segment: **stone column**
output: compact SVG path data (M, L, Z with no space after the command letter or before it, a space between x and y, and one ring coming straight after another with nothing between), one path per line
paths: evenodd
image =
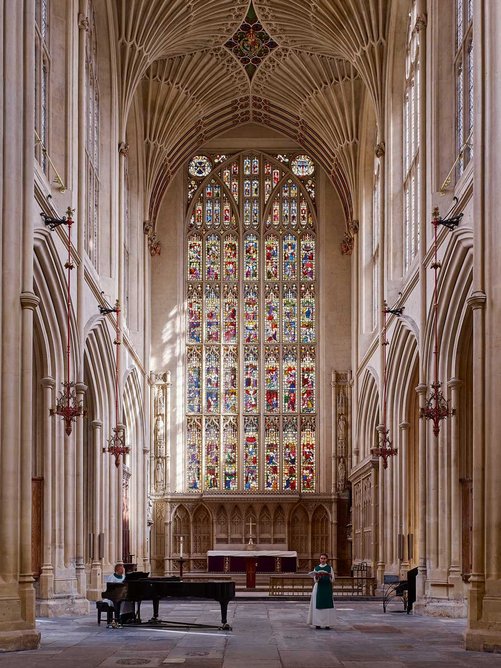
M377 462L377 472L376 476L378 481L378 504L377 527L377 555L376 576L378 582L383 582L384 571L386 567L385 558L385 544L384 540L385 528L385 518L384 514L385 508L385 485L383 461L379 456ZM380 437L384 432L383 426L378 424L377 431Z
M76 316L77 347L75 378L80 380L76 385L76 394L78 401L84 403L85 393L87 389L83 382L85 337L84 333L85 319L85 284L84 267L86 210L87 188L85 148L86 144L87 122L86 106L85 43L89 24L86 15L87 11L86 0L79 0L78 29L78 71L77 102L78 108L77 149L77 206L76 217L77 247ZM75 503L75 545L76 549L75 562L77 589L80 596L86 596L86 579L84 557L84 519L83 496L84 479L83 434L83 418L77 417L75 431L76 494Z
M450 455L450 484L451 488L450 503L450 544L451 548L449 568L449 581L461 589L461 571L460 560L461 538L460 515L461 511L460 494L460 485L459 440L458 418L455 414L450 416L450 446L451 450ZM453 377L448 383L450 394L451 407L454 411L458 405L458 397L460 388L462 383L459 379Z
M84 516L85 512L84 503L84 467L83 444L84 439L83 432L83 417L81 416L76 419L75 432L76 450L75 454L76 470L75 480L76 484L75 523L76 543L75 563L78 595L86 597L86 578L84 558L85 549L84 538ZM87 386L83 383L76 383L76 395L78 404L85 405L85 394L87 390Z
M31 417L33 410L33 311L38 306L40 299L32 292L23 291L21 295L22 317L22 355L21 398L23 410L23 415L21 420L20 477L20 558L19 591L21 601L22 617L31 625L35 626L35 592L33 584L32 563L32 482L33 424Z
M0 252L2 269L0 280L1 301L0 332L2 343L1 351L0 408L1 421L0 434L0 542L2 548L2 558L0 562L0 650L34 649L39 645L40 634L35 629L34 591L31 569L31 452L32 322L32 310L36 305L32 279L32 262L33 240L31 209L33 194L34 116L34 0L2 1L0 5L0 41L3 47L0 56L0 74L3 83L0 92L0 133L2 148L0 155L0 197L2 217Z
M48 600L54 597L54 572L52 548L53 540L53 527L52 518L54 510L52 500L53 478L52 474L53 462L53 420L49 413L55 402L54 390L56 382L53 378L47 377L42 379L41 383L43 390L43 476L44 480L43 497L43 509L44 513L43 530L43 543L42 566L40 578L40 598Z
M94 462L93 485L95 490L94 499L94 515L92 519L92 543L91 566L89 586L87 593L87 597L91 600L99 600L101 597L102 585L102 563L99 552L99 547L100 535L102 531L102 524L101 519L103 496L101 475L102 471L102 450L103 446L102 441L102 433L103 423L99 420L92 420L92 444L94 452Z
M498 512L486 509L486 482L488 478L495 479L499 476L501 462L497 462L497 470L486 472L487 459L486 448L498 449L498 440L496 436L488 443L485 420L483 412L485 403L485 382L486 336L485 317L486 295L479 291L470 296L468 302L473 311L473 337L474 341L473 366L473 431L472 484L473 492L472 507L472 571L469 582L470 586L468 601L468 628L466 632L466 649L483 650L485 645L501 647L501 567L498 571L496 562L499 557L497 542L498 536L486 536L486 524L494 535L499 531L500 520ZM492 570L493 580L493 596L489 603L494 613L487 614L484 607L486 594L486 570L489 566ZM491 488L490 504L498 505L498 484ZM492 417L499 411L499 405L494 405ZM486 550L489 542L495 546L493 550ZM490 516L487 524L486 513ZM492 522L493 516L498 521ZM501 397L501 391L496 396Z
M468 607L468 625L465 636L466 649L499 651L501 643L501 553L499 495L501 484L501 459L499 455L499 435L501 428L501 385L495 367L501 358L499 335L501 324L499 272L499 259L501 255L501 239L497 217L501 201L501 193L495 176L501 168L499 130L499 105L501 101L501 83L499 79L498 65L501 54L501 7L499 3L473 2L473 36L474 90L473 167L474 171L473 228L474 237L472 293L468 301L473 311L473 367L472 390L473 399L472 488L472 571L469 582Z
M400 433L399 456L400 462L399 503L401 516L400 525L400 529L401 539L403 543L402 555L402 560L400 566L402 570L408 570L410 566L410 562L408 550L409 523L408 518L409 513L408 494L408 464L409 454L408 450L409 446L408 440L410 423L403 421L399 425Z
M419 450L418 454L419 468L417 476L419 482L418 487L419 522L418 531L418 575L416 583L416 592L418 605L420 599L424 599L427 574L427 487L426 483L427 469L426 436L427 428L427 424L424 419L420 419L419 424ZM425 407L427 386L421 382L416 389L418 396L420 409Z

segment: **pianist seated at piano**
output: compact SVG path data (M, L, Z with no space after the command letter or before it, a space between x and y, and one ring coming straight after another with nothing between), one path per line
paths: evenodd
M120 619L118 620L121 624L133 621L134 617L134 604L130 601L123 601L120 608ZM125 582L125 566L121 563L117 563L114 568L114 573L106 577L105 582L108 583L116 583L120 584ZM102 600L107 603L111 608L115 608L113 601L106 598Z

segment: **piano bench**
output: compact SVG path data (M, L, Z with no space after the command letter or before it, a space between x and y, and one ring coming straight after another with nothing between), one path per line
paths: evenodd
M96 601L97 615L97 620L98 626L101 622L101 616L103 612L107 612L107 624L111 624L113 620L113 616L114 608L104 601Z

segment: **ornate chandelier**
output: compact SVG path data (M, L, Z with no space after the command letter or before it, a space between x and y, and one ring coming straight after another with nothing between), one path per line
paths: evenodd
M389 436L389 429L387 423L387 348L388 344L387 333L387 314L390 313L397 316L402 315L403 307L390 309L387 304L384 300L383 315L382 344L383 348L383 398L382 423L376 428L379 434L377 446L371 449L372 456L381 457L383 462L383 466L386 470L389 457L394 456L398 453L398 449L392 446L392 442Z
M121 325L121 311L118 299L113 308L106 301L104 306L100 304L98 306L101 315L116 314L116 322L115 327L116 329L115 338L113 342L116 347L115 382L115 426L112 430L112 435L107 441L107 447L103 448L103 452L107 452L111 454L115 457L115 464L117 468L120 466L120 458L129 453L130 449L126 444L125 439L125 426L119 422L119 388L120 366Z
M431 267L434 272L434 285L433 300L434 322L434 380L431 386L431 392L425 403L425 406L420 409L420 417L433 421L433 434L438 437L440 430L440 422L445 419L455 414L455 409L451 409L449 400L445 398L441 390L442 383L439 380L439 368L440 346L438 331L438 309L439 305L438 296L438 274L441 264L438 259L438 228L440 224L451 230L455 229L458 225L463 215L462 213L455 217L447 219L440 219L438 206L433 209L433 217L432 224L434 227L434 259Z
M69 437L72 432L72 426L78 416L87 414L81 401L77 398L76 391L75 382L70 381L71 343L71 272L74 267L71 256L71 228L74 222L72 218L74 210L68 207L66 215L61 218L55 218L49 216L43 212L41 214L45 224L51 231L64 224L68 226L67 245L68 253L67 260L64 266L67 271L66 292L67 341L66 352L66 377L62 384L62 389L59 396L56 401L56 407L50 409L50 415L59 415L64 420L65 426L65 432Z

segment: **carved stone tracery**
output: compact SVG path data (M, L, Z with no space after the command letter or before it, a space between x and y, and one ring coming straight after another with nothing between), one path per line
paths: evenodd
M167 416L166 408L168 388L170 385L170 372L156 374L152 374L152 381L153 385L152 396L152 432L152 440L153 444L152 451L153 492L154 496L164 496L169 487L168 470L168 462L169 456L166 444Z

